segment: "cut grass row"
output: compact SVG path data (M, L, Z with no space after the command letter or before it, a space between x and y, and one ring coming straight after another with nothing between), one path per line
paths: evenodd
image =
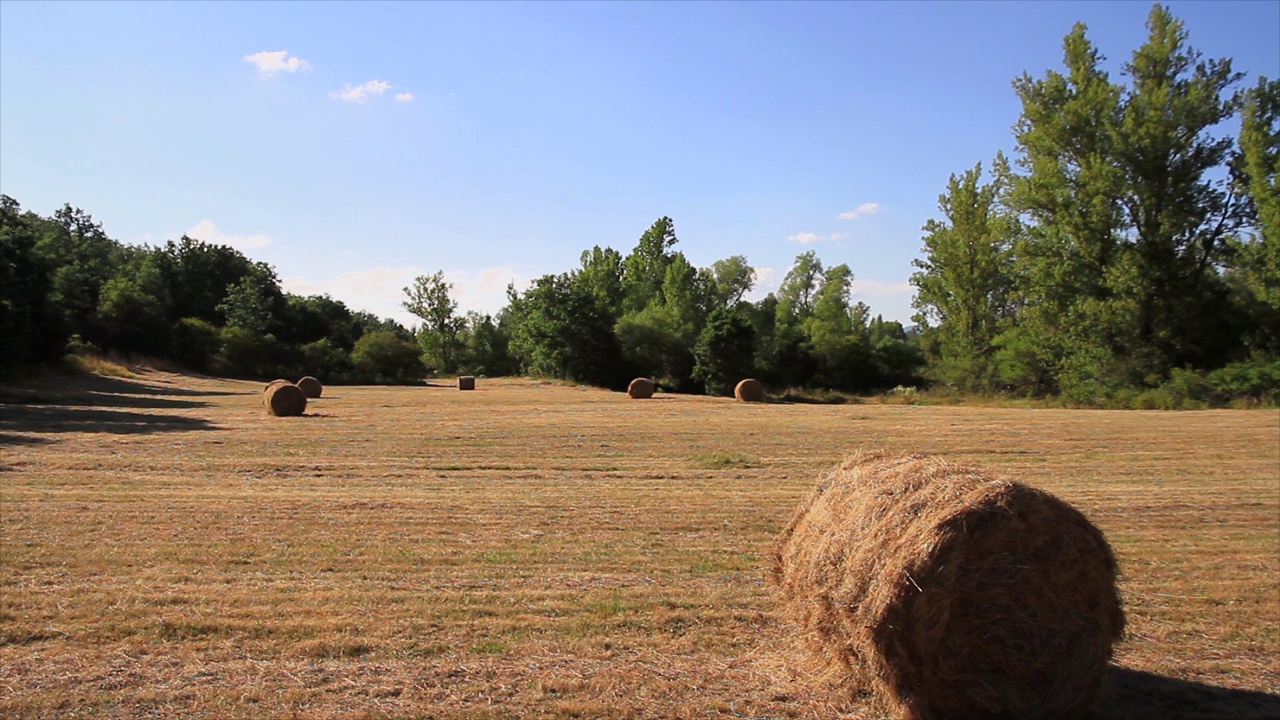
M483 381L474 393L440 388L331 387L298 419L264 417L256 384L152 373L99 385L39 387L42 414L0 413L0 515L0 713L8 717L85 716L301 717L861 717L789 668L793 649L761 573L770 544L819 472L859 448L925 453L981 464L1057 494L1083 510L1107 534L1120 559L1130 631L1116 658L1122 666L1225 688L1280 691L1280 420L1270 411L1128 412L876 405L742 404L720 399L665 396L638 402L616 393L522 380ZM117 422L124 411L154 422Z

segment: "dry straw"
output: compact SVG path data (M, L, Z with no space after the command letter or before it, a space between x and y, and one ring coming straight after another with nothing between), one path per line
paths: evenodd
M262 400L264 407L268 407L268 398L273 388L283 385L293 384L289 381L284 379L276 379L264 386Z
M297 386L287 382L279 383L273 382L265 389L263 401L268 413L274 416L299 416L305 411L307 404L307 398L304 392Z
M747 402L762 402L766 397L764 385L757 380L748 378L739 382L735 388L734 395L737 400Z
M627 393L631 399L644 399L651 398L655 391L655 383L650 379L641 377L634 379L628 384Z
M296 384L303 392L307 398L317 398L321 397L323 389L322 385L315 377L307 376L300 379Z
M474 390L476 386L476 381L474 376L460 376L458 379L458 390Z
M992 476L979 469L919 456L890 456L876 453L856 456L826 475L798 509L774 550L770 578L781 594L784 617L798 625L816 670L851 693L869 692L873 709L899 720L950 718L1064 718L1082 713L1092 704L1125 621L1116 586L1117 563L1102 533L1077 510L1046 492Z

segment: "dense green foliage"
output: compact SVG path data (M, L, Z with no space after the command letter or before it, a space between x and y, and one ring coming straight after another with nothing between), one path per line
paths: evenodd
M679 249L673 220L663 216L644 232L629 254L598 246L582 253L580 267L569 272L541 277L522 293L509 287L508 304L495 319L485 316L458 317L442 274L419 277L407 292L406 308L426 321L419 335L428 364L441 373L530 373L621 389L636 376L648 376L668 390L728 395L739 380L753 376L771 385L869 391L922 381L916 374L924 359L901 325L870 318L867 306L850 302L853 272L844 264L825 270L814 252L800 254L778 293L753 304L742 300L754 285L755 272L743 256L732 256L701 269L692 265ZM447 355L437 350L449 341L457 348Z
M110 238L85 211L66 206L49 219L23 210L13 198L0 195L0 336L5 341L0 358L0 377L11 376L29 367L53 363L69 351L90 350L173 362L195 371L253 378L319 376L330 382L398 382L422 378L425 371L411 333L397 324L351 309L327 296L301 297L282 292L275 270L228 247L209 244L185 237L157 248L126 246Z
M1182 23L1157 4L1148 16L1148 39L1123 66L1127 84L1114 83L1103 68L1103 58L1079 24L1064 38L1064 73L1051 71L1041 80L1025 75L1013 83L1024 110L1014 129L1017 155L1014 167L999 157L985 185L979 167L953 178L939 205L946 220L927 223L923 257L913 278L931 379L959 390L1059 396L1074 404L1185 406L1240 397L1276 402L1280 321L1275 290L1280 284L1275 223L1280 90L1265 78L1245 93L1232 90L1242 78L1227 60L1205 60L1190 46ZM1217 133L1244 107L1239 143Z

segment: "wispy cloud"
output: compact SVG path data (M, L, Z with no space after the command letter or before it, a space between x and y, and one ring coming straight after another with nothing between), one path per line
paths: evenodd
M292 73L311 71L311 66L307 61L295 56L289 58L287 50L263 51L244 56L244 60L256 66L261 76L269 77L281 72Z
M745 299L755 302L764 298L770 293L778 290L782 275L775 267L756 267L755 283L751 291L746 294Z
M864 280L855 278L852 283L851 288L852 294L856 297L860 297L880 299L897 298L904 298L908 300L914 295L915 288L907 281Z
M803 244L811 244L819 242L837 240L846 236L846 233L834 233L827 235L823 235L807 232L802 232L788 236L787 240Z
M865 203L852 210L838 214L837 218L845 220L851 220L868 215L874 214L880 211L881 207L878 203Z
M344 85L343 91L336 91L329 94L333 98L354 103L363 103L371 97L380 97L393 86L388 82L379 80L371 80L358 86Z
M401 102L411 102L414 98L413 94L406 92L402 93L398 93L394 96L396 101Z
M391 318L407 326L419 325L422 320L404 311L402 303L405 299L404 288L411 286L416 277L434 272L411 266L393 268L381 267L343 273L334 278L315 280L298 277L282 278L281 285L286 292L301 295L326 294L345 303L353 310L363 310L384 318ZM445 271L444 279L453 285L451 296L458 304L459 313L473 311L494 314L507 304L506 289L510 282L519 290L525 290L531 282L510 267L497 267L475 271Z
M212 244L229 246L241 250L263 247L272 243L272 238L268 235L263 234L253 235L235 235L223 233L211 220L203 219L186 231L188 237Z

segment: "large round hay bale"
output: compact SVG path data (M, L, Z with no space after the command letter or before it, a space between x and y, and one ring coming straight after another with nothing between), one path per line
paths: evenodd
M458 379L458 390L474 390L476 386L476 379L472 376L460 376Z
M734 390L734 395L737 400L747 402L760 402L764 401L766 395L764 385L755 379L748 378L741 381L737 384Z
M647 399L652 397L655 391L655 383L650 379L641 377L632 380L628 385L627 392L630 398L637 399Z
M268 406L268 397L273 388L282 385L293 384L289 381L284 379L276 379L264 386L262 400L264 408Z
M874 710L898 719L961 718L1063 718L1080 714L1093 702L1125 620L1116 586L1117 564L1103 534L1076 509L1046 492L988 475L982 470L925 457L866 454L852 458L825 476L796 512L774 551L770 578L781 594L784 615L797 624L820 671L850 691L869 691Z
M322 385L315 377L307 376L300 379L296 384L303 392L307 398L317 398L321 397L323 389Z
M269 385L264 394L264 405L271 416L297 416L303 414L307 405L307 397L299 386L287 383Z

